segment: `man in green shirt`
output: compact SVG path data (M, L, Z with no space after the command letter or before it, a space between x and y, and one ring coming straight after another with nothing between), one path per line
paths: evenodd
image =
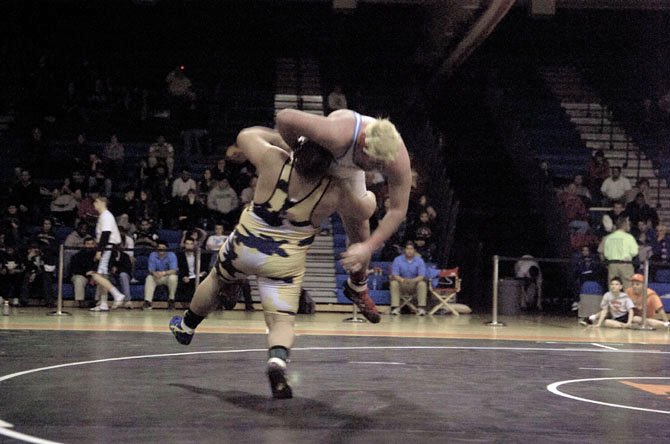
M624 215L617 217L616 224L617 229L612 233L604 238L599 246L598 251L605 260L608 261L608 281L617 276L622 277L624 288L630 287L630 277L634 272L634 268L631 262L638 254L639 250L637 242L633 236L629 234L630 224L628 217Z

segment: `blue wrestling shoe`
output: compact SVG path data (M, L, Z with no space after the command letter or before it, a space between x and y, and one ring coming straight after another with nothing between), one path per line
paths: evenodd
M189 333L184 330L181 325L183 320L182 316L175 315L169 322L169 327L176 339L180 344L189 345L195 333Z
M286 378L286 363L278 358L270 358L268 361L268 365L267 372L269 379L272 392L273 398L278 399L288 399L292 398L292 390Z

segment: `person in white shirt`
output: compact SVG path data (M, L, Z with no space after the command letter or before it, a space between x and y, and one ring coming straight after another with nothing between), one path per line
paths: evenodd
M114 287L107 277L109 274L109 264L112 254L112 248L116 245L121 243L121 237L114 215L107 209L108 199L103 196L99 196L94 201L94 208L99 214L96 226L96 238L98 247L98 251L95 258L99 260L97 271L88 273L100 286L100 299L99 304L90 311L110 311L107 303L108 293L112 294L114 298L114 302L112 308L115 309L121 306L125 297L116 287Z
M621 175L621 167L611 167L611 176L604 180L601 186L601 191L605 200L602 204L608 205L616 201L621 201L625 200L626 192L632 189L630 182L626 177Z
M217 257L216 254L219 250L225 241L227 237L224 233L224 226L221 224L215 224L214 230L214 234L209 236L206 241L206 250L211 254L211 258L208 269L210 269L213 267Z
M191 174L188 169L184 168L181 173L181 176L177 178L173 181L171 194L173 199L180 199L186 196L189 190L198 188L196 182L191 178Z

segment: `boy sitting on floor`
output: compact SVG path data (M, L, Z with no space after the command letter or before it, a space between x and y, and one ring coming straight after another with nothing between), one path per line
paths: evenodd
M632 300L622 291L623 287L622 281L619 277L615 277L610 280L609 287L610 291L604 294L600 304L601 310L600 312L580 321L580 325L587 325L592 324L594 328L599 328L604 322L605 327L616 328L630 328L633 320L633 310L635 306Z

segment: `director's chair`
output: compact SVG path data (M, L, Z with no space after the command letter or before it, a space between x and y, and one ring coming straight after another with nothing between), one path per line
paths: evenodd
M460 315L452 304L456 302L456 297L461 289L461 279L459 276L459 267L454 268L437 270L437 274L429 280L429 291L439 302L430 310L429 315L435 314L439 309L443 308L447 309L456 316Z

